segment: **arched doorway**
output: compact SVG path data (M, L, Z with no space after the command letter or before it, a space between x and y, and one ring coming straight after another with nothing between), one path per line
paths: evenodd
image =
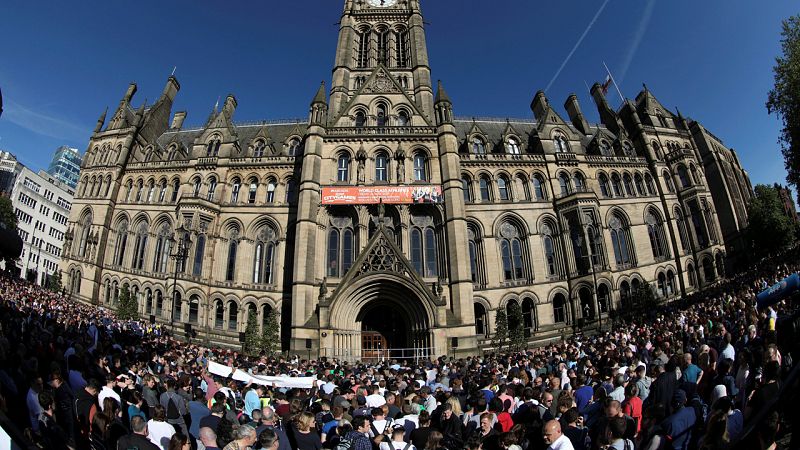
M608 313L611 307L611 298L609 289L607 284L602 283L597 286L598 291L597 292L599 305L600 307L601 313L606 314Z
M371 360L392 358L401 359L413 359L426 358L433 354L434 345L432 331L435 316L433 304L426 292L400 275L383 273L369 275L357 280L341 292L332 303L329 316L330 326L333 330L332 348L322 349L322 354L347 359Z
M716 270L717 274L721 277L725 277L726 272L725 269L724 258L722 253L721 252L716 254Z
M714 282L716 278L716 274L714 268L712 260L709 256L703 259L702 263L705 282L708 283Z
M579 291L579 301L581 309L582 317L586 320L594 320L595 316L595 307L592 293L590 289L586 287L582 287Z

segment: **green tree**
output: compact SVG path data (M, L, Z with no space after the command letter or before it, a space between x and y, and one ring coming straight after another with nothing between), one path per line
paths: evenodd
M776 63L773 69L774 75L774 88L769 92L766 106L770 114L775 114L781 118L783 124L780 139L785 166L788 173L787 178L790 183L796 187L800 187L800 15L789 18L783 22L781 37L782 55L776 58Z
M266 319L266 323L264 325L261 336L261 347L266 353L271 355L280 349L280 328L276 311L270 311Z
M633 307L643 312L649 311L656 307L659 303L651 284L648 282L643 282L639 287L632 295Z
M4 195L0 195L0 227L2 227L13 231L17 229L17 218L10 198Z
M510 344L514 350L520 350L524 349L526 342L524 331L524 321L521 308L517 302L511 302L509 305L509 314L508 321L510 325Z
M61 270L57 270L48 278L47 287L51 292L61 292L62 288Z
M257 318L257 314L249 313L247 323L245 330L245 339L243 351L249 355L255 355L259 353L261 341L259 333Z
M138 306L135 298L131 295L128 284L124 284L120 292L117 310L117 317L121 320L134 320L138 318Z
M747 236L753 251L757 254L766 254L781 250L795 241L795 228L793 220L785 214L782 203L776 188L765 185L758 185L754 188L755 194L748 207L748 227Z
M495 322L495 332L492 343L495 349L500 353L505 348L509 336L508 323L508 319L505 311L501 308L499 308L496 313Z

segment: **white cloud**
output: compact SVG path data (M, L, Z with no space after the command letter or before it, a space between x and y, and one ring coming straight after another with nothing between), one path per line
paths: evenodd
M4 100L4 107L3 118L20 127L37 134L59 139L75 141L85 141L91 133L90 129L44 111L37 111L11 100Z

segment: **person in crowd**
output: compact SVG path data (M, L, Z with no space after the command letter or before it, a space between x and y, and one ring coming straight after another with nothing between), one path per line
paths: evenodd
M571 441L562 432L560 423L556 420L551 420L544 425L543 432L543 437L544 443L548 445L547 450L574 450Z
M147 423L142 417L137 415L131 418L131 428L132 432L120 438L117 444L116 450L126 450L130 449L147 450L158 450L162 447L156 445L149 440L148 437L149 432Z
M200 424L203 419L211 414L210 410L207 406L205 400L205 394L200 387L194 389L192 400L188 404L188 409L190 420L189 434L198 440L199 436Z
M234 432L234 440L225 446L222 450L252 450L252 446L256 443L258 439L254 428L248 425L242 425Z
M148 439L154 444L163 450L167 450L171 438L177 432L173 425L167 422L166 412L163 406L157 405L154 409L153 417L147 422L148 434Z
M217 443L217 436L214 430L208 427L201 427L199 430L199 437L200 443L204 446L206 450L221 450Z
M171 438L167 449L170 450L191 450L191 443L189 437L180 432L176 432Z

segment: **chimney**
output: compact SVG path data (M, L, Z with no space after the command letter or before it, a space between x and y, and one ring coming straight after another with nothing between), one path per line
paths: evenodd
M238 105L236 98L231 94L229 94L226 99L223 108L223 112L225 112L227 117L232 117L235 110Z
M531 104L531 108L537 121L540 121L544 119L544 115L549 108L549 104L544 92L540 89L536 94Z
M180 112L176 112L173 118L171 127L170 128L174 130L179 130L181 129L187 114L187 112L185 111L178 111Z
M565 107L570 118L574 126L585 135L589 135L589 126L587 121L580 108L577 96L573 93L568 98L565 104Z
M130 83L125 95L123 99L123 101L129 103L136 92L137 91L137 87L136 83Z
M172 102L175 98L177 93L180 89L180 84L174 76L170 76L168 79L162 94L163 97L167 97Z

